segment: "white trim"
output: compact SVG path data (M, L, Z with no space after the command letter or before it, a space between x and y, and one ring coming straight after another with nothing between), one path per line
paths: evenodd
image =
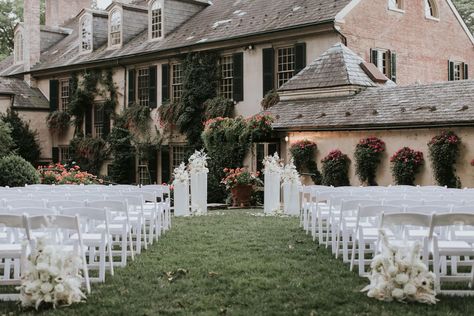
M335 21L341 23L345 22L344 21L344 18L363 0L353 0L340 11L335 17Z
M108 49L112 50L113 49L117 49L122 47L123 43L123 10L121 6L118 5L114 7L110 7L110 10L108 16ZM111 20L112 14L116 11L120 13L120 20L121 18L120 25L120 42L121 43L112 45L111 40Z
M164 17L165 19L164 10L164 4L165 6L164 0L150 0L148 4L148 40L151 41L158 41L163 39L164 37ZM161 12L161 36L159 37L153 38L152 35L152 7L155 3L159 3Z
M85 54L93 52L94 48L94 25L93 14L89 12L85 12L79 19L79 48L80 54ZM82 39L83 41L82 35L83 37L82 30L83 30L82 25L84 21L85 17L86 18L89 17L91 25L90 24L91 32L91 46L89 50L84 50L82 47Z
M471 41L471 42L474 46L474 39L473 34L472 34L462 18L459 13L455 6L451 0L446 0L449 6L455 15L465 32Z

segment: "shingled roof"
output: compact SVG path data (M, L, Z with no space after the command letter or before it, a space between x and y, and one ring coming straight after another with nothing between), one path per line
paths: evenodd
M104 61L111 59L163 51L232 39L318 24L333 21L337 15L351 0L216 0L212 0L210 4L162 40L158 41L148 41L148 30L144 30L141 34L123 45L121 49L108 50L106 45L89 54L79 54L79 45L77 20L66 26L73 29L73 33L43 54L41 58L41 62L34 67L33 71ZM17 70L0 73L0 75L12 75L19 72Z
M387 78L385 83L377 83L372 80L362 68L361 65L365 61L342 43L338 43L324 53L312 63L286 83L278 90L283 91L298 90L348 86L374 87L383 85L394 86L395 84ZM380 76L385 77L380 72Z
M274 128L278 130L348 130L378 128L409 128L443 126L469 125L474 124L474 80L459 81L400 87L368 88L355 95L321 99L289 100L280 102L268 111L276 118Z
M13 78L0 77L0 94L14 95L14 100L13 107L19 109L49 109L49 102L44 96L39 89L29 87L27 83L21 79Z

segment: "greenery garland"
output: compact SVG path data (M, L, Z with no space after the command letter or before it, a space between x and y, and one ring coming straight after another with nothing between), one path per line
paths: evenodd
M315 154L317 150L317 144L311 141L307 140L304 140L293 143L290 148L290 152L294 160L295 165L297 170L301 174L305 171L309 173L314 183L317 185L321 184L322 178L321 174L317 168L317 164L315 160Z
M397 185L414 185L416 175L419 171L424 162L423 152L416 151L408 147L404 147L396 152L391 158L391 164L392 174Z
M328 186L332 186L336 187L343 186L350 186L349 175L349 168L350 160L347 155L343 154L340 150L332 150L322 161L323 166L322 169L322 184Z
M385 150L385 143L377 137L369 137L360 140L356 147L354 155L356 162L356 174L359 178L362 183L366 183L370 186L377 186L376 180L375 182L377 169L381 161L382 154Z
M459 156L460 150L461 140L453 131L446 131L432 138L432 139L428 144L429 150L429 154L435 178L437 182L440 186L446 186L450 188L460 188L461 186L460 178L456 174L455 164Z

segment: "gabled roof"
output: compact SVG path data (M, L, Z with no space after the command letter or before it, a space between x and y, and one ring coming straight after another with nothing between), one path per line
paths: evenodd
M393 86L394 83L387 79L386 83L375 83L360 66L365 61L342 43L339 43L333 46L299 73L282 86L279 90L282 91L312 89L345 86L350 86L373 87L384 85ZM382 73L380 76L385 77Z
M273 125L278 130L341 130L407 128L466 125L474 125L474 80L468 80L422 85L396 87L368 88L355 95L348 95L341 97L292 100L282 101L268 111L277 119Z
M27 83L21 79L13 78L0 77L0 94L10 95L14 95L14 100L13 107L20 109L49 109L49 102L44 96L39 89L29 87Z
M77 20L66 27L73 29L73 33L41 55L41 62L33 68L33 71L49 69L73 65L87 64L117 58L122 58L174 49L183 48L208 43L268 33L334 21L336 14L350 2L349 0L212 0L210 4L161 41L148 41L148 29L118 49L109 50L106 45L89 54L79 54L79 46ZM12 75L16 72L9 72L2 75Z

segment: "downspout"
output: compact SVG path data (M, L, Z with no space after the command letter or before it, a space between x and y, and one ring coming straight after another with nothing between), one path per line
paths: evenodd
M343 35L339 29L341 28L335 24L337 23L334 23L333 28L336 33L340 36L344 45L347 46L347 38Z
M117 66L121 66L124 70L124 83L123 100L123 111L127 110L126 109L127 101L127 67L124 65L120 63L120 59L117 59L117 63L116 61Z

